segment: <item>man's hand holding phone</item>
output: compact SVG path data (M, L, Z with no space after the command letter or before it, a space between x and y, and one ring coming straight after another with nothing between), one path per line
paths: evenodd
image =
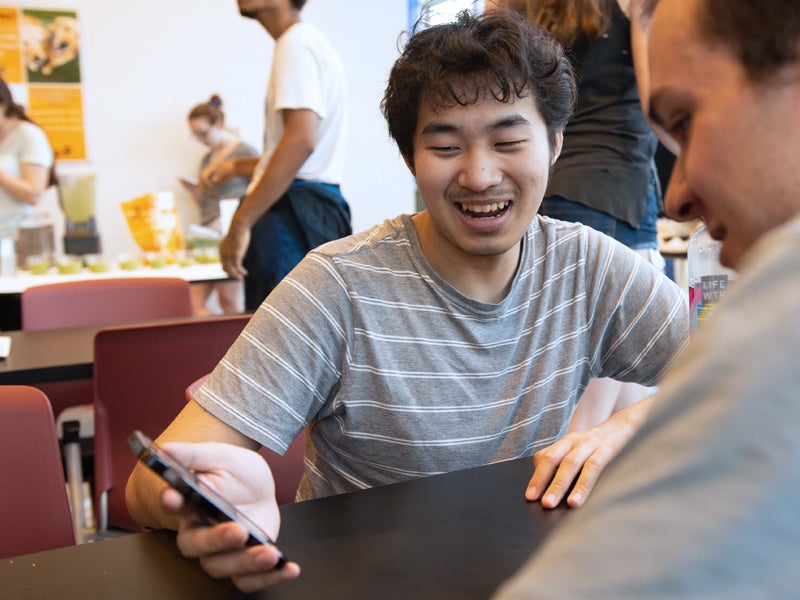
M197 482L197 475L202 475L200 491L187 490L180 481L162 491L161 502L165 509L178 517L177 546L184 556L198 559L203 569L215 578L230 577L239 590L250 592L280 584L298 577L301 570L296 563L287 561L273 541L279 528L280 516L275 498L273 478L266 463L258 453L228 444L167 442L154 450L162 454L158 460L172 460L178 463L177 470L184 467ZM180 477L173 473L162 476L169 482L171 478L192 479L184 474ZM207 501L210 497L214 506L209 508ZM147 464L147 454L140 459ZM163 467L150 467L157 471Z

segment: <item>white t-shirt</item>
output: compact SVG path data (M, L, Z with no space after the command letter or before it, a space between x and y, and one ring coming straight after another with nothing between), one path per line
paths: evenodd
M27 121L21 121L0 143L0 169L10 175L16 177L20 177L22 164L34 164L43 166L49 169L53 163L53 154L51 146L44 132L36 125ZM0 187L0 226L15 226L18 221L34 211L34 207L18 200Z
M344 69L334 48L318 29L307 23L299 22L288 29L278 38L274 51L265 105L264 151L257 166L248 191L252 190L264 171L283 133L283 123L280 111L287 109L310 109L320 117L314 151L305 162L297 174L297 178L336 184L341 182L343 172L346 146L345 141L347 118L346 86Z

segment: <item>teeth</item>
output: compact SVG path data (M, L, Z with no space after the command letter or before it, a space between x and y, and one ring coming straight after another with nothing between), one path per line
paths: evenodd
M462 210L466 212L470 212L478 214L483 213L489 213L504 209L508 206L508 202L504 202L494 203L490 205L470 204L461 203Z

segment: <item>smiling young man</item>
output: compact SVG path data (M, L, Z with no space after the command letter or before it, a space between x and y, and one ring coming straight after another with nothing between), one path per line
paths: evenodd
M653 385L683 346L688 330L688 304L680 289L628 248L588 228L536 216L575 96L574 78L562 50L549 35L508 12L498 11L480 18L464 13L454 22L415 33L392 70L382 105L391 133L419 186L427 209L415 215L402 215L362 233L313 250L273 292L188 406L159 438L242 509L275 536L279 517L268 470L250 450L263 444L281 453L305 427L306 467L297 497L317 498L534 454L534 471L525 495L551 508L563 500L580 507L604 466L643 420L648 404L633 405L595 428L565 435L575 403L592 376L610 376ZM128 485L129 506L136 518L151 525L179 527L178 544L187 556L201 556L204 568L217 576L230 575L242 590L258 589L298 576L297 564L275 572L275 551L268 547L242 549L244 531L236 523L203 528L173 512L181 505L169 492L158 498L164 485L139 468ZM217 441L228 444L177 444L173 442Z
M530 562L498 596L498 600L530 598L697 599L795 598L798 594L797 571L800 560L800 517L795 502L800 494L800 368L800 168L800 4L795 0L660 0L652 20L650 42L651 91L649 105L652 118L681 146L664 202L668 214L677 219L703 218L713 236L721 241L721 262L740 271L735 284L661 383L659 397L645 425L608 468L586 505L567 519Z
M418 174L418 187L428 209L412 217L424 256L438 274L466 296L484 302L497 303L507 295L520 259L520 242L535 217L547 180L547 174L561 147L562 135L558 131L551 147L548 134L533 97L529 95L504 102L486 101L464 106L458 105L437 111L426 105L420 106L412 170Z

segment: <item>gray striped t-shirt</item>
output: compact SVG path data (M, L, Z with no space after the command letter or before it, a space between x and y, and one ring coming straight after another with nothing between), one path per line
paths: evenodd
M297 498L310 499L529 455L563 436L576 403L591 376L607 376L652 386L688 339L688 304L682 291L666 277L621 244L584 226L537 217L524 238L520 264L508 296L497 305L478 302L464 296L438 276L425 260L411 217L404 214L362 233L332 242L312 251L268 297L195 398L200 405L247 436L281 453L306 425L306 469Z

